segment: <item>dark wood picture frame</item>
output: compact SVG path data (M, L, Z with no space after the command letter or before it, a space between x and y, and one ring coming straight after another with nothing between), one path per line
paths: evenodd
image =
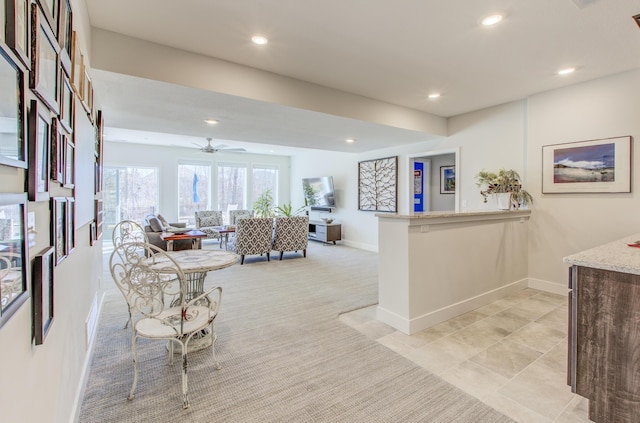
M103 229L103 199L95 199L94 202L94 211L95 215L94 218L96 226L96 241L102 237Z
M54 34L48 24L43 20L39 18L39 9L36 4L32 4L31 54L30 87L33 91L49 108L54 114L59 114L58 93L59 52L60 48Z
M27 193L0 193L0 211L5 217L0 220L0 279L4 288L0 292L0 328L4 325L11 317L28 299L30 295L29 286L29 262L26 232L27 212Z
M32 276L32 332L35 345L39 345L43 344L53 322L54 316L54 276L55 270L54 249L51 245L34 257Z
M29 6L31 0L5 0L6 10L6 32L5 36L6 43L12 50L20 60L25 67L29 70L31 69L30 46L30 20L31 12Z
M75 188L75 144L71 141L72 137L64 135L64 139L65 143L64 156L64 182L63 186L66 188Z
M70 255L76 246L76 239L75 235L76 229L75 224L76 218L75 198L71 197L67 197L66 202L66 211L67 215L66 219L67 227L67 255Z
M56 265L60 264L67 256L67 232L68 228L66 220L67 220L66 205L66 197L53 197L51 200L51 243L54 247L55 253L55 261Z
M66 143L66 135L60 125L58 119L54 117L52 120L51 133L51 146L50 150L51 160L51 167L50 178L54 181L64 185L64 170L65 166L64 161L64 154Z
M89 73L88 68L85 64L84 60L84 56L82 56L82 67L81 74L82 72L81 91L81 102L88 116L93 124L93 116L91 116L92 111L91 109L93 101L92 100L92 82Z
M44 17L44 18L50 29L54 34L57 34L58 26L58 16L59 8L58 6L59 0L36 0L38 6L40 6L40 10Z
M89 235L90 237L89 242L90 246L94 246L96 244L97 240L97 226L95 221L91 221L89 227Z
M68 133L73 133L75 120L75 96L73 88L69 79L65 73L61 71L60 89L60 93L59 97L60 101L60 123Z
M28 125L29 131L29 156L28 185L29 201L44 201L49 199L50 161L51 119L49 111L40 106L38 100L31 100L29 114L29 120Z
M0 165L4 165L22 168L27 168L28 164L26 134L26 116L25 93L25 73L21 66L12 59L10 54L0 47L0 92L7 93L15 93L15 97L9 95L4 99L7 103L0 104L5 120L11 119L15 119L16 123L16 129L15 136L5 135L2 148L5 152L13 150L11 154L0 154ZM10 115L13 109L15 112L15 116ZM15 86L11 81L15 80ZM15 75L15 79L10 76ZM14 145L9 145L12 141Z
M61 66L68 76L70 76L72 72L71 65L72 50L73 16L70 0L59 0L58 23L57 36L60 48L60 58Z

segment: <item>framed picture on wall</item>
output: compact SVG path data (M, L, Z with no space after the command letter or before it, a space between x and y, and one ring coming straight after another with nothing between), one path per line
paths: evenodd
M0 193L0 277L2 285L0 292L0 327L2 327L29 297L29 269L28 250L26 234L27 198L27 193Z
M29 0L5 0L6 10L6 43L13 51L27 69L31 70L30 45L29 41L30 29L30 15Z
M59 0L36 0L38 5L40 6L40 9L43 16L44 17L43 22L45 22L55 35L57 33L58 25L58 13L59 9L58 4Z
M58 93L58 62L59 46L54 34L45 20L40 19L39 10L37 4L32 4L31 58L30 86L33 91L49 108L53 112L59 114Z
M440 166L440 194L455 194L455 166L451 165L452 166Z
M67 254L70 254L74 250L76 245L75 234L75 199L72 197L67 197L66 205L67 219L66 217L67 227Z
M54 258L54 247L48 247L34 257L32 276L33 274L32 285L32 326L33 338L36 345L43 344L47 334L50 330L54 315L54 269L55 265Z
M51 128L51 146L50 150L51 162L51 169L50 176L51 180L55 181L61 184L64 184L64 153L66 142L66 135L60 126L57 118L53 118Z
M41 106L37 100L32 100L30 104L29 117L29 159L28 184L29 200L34 201L41 201L48 200L49 196L50 162L51 117L48 110Z
M72 35L72 12L70 0L59 0L58 25L57 36L60 48L60 57L61 65L67 75L71 76L71 59L72 51L71 47Z
M71 40L71 70L70 81L75 93L78 97L78 99L82 100L81 84L82 78L82 62L83 58L78 44L77 35L76 31L72 31Z
M27 169L27 145L25 141L26 127L25 87L24 72L10 57L4 50L0 47L0 94L0 109L2 113L2 148L0 148L0 164Z
M55 261L56 265L62 262L67 256L67 229L68 231L67 223L66 198L62 197L53 197L51 200L51 211L52 215L51 222L51 237L55 252Z
M358 163L358 206L359 210L368 211L374 211L393 212L397 211L397 168L398 158L395 156L385 158L363 161Z
M75 146L73 142L71 142L71 137L65 135L64 168L64 188L74 188L75 184Z
M64 127L67 132L72 133L74 124L74 106L75 104L73 88L67 76L62 71L61 75L60 88L60 124Z
M631 152L632 136L627 136L542 146L542 173L543 177L542 186L542 193L626 193L631 192Z

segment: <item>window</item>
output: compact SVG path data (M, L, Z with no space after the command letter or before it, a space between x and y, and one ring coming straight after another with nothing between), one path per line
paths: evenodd
M195 225L195 211L202 210L209 210L211 207L211 168L209 164L187 163L180 163L178 166L178 191L179 221L186 222L190 225Z
M278 167L265 165L254 165L252 169L252 201L254 201L268 189L270 189L274 200L274 205L278 203L278 175L279 177Z
M155 168L133 167L105 167L104 174L104 188L103 192L104 210L105 239L110 239L112 233L109 229L122 220L131 220L141 223L148 214L156 213L158 209L159 171Z
M226 213L230 209L246 209L246 193L247 169L245 165L238 165L222 163L218 165L218 180L217 182L218 190L217 194L218 198L218 209Z

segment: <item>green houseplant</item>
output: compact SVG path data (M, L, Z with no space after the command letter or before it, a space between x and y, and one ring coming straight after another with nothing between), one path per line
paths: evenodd
M293 208L290 202L279 206L275 207L274 211L276 216L280 216L287 217L295 216L301 213L305 208L305 206L303 206L297 209L298 210L293 210Z
M274 217L273 201L273 197L270 189L267 189L256 199L253 206L254 216L257 217Z
M500 169L498 173L490 172L483 170L476 175L477 182L477 186L481 188L480 193L484 198L484 202L486 203L489 195L498 194L508 194L509 204L506 208L513 208L517 209L525 205L533 204L533 198L529 192L522 188L521 176L514 170Z

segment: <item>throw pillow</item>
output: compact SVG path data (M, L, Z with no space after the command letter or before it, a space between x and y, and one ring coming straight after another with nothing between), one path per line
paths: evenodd
M162 232L163 230L163 226L160 220L156 217L150 217L148 220L149 225L154 232Z
M166 227L170 226L166 219L160 214L157 214L157 217L160 222L162 225L162 226L166 228Z

